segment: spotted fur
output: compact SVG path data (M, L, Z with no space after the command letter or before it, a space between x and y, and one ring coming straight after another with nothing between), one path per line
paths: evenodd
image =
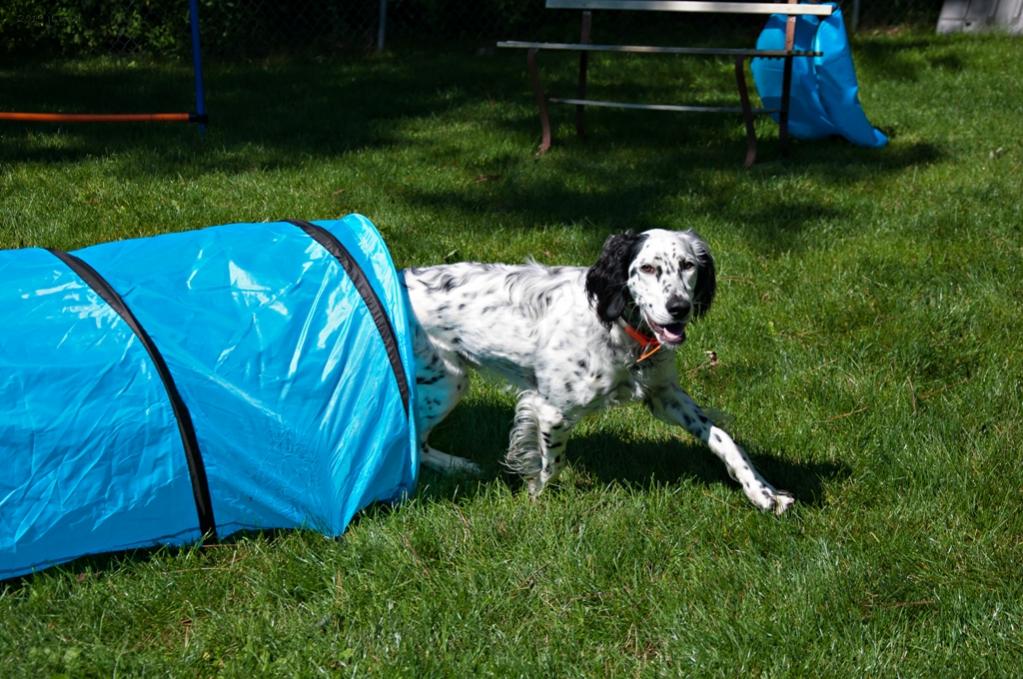
M426 443L431 430L450 413L465 391L470 367L500 376L519 393L505 466L525 479L530 493L536 497L564 466L564 450L571 428L585 415L618 403L641 399L655 417L687 429L719 457L756 507L781 514L794 502L791 495L775 490L752 466L747 456L729 435L712 423L680 386L672 352L663 350L638 363L642 347L624 330L627 324L657 338L668 350L684 342L687 323L709 311L716 288L714 263L706 243L692 231L651 230L638 234L627 233L608 237L598 261L591 268L465 263L407 270L402 272L416 322L415 341L417 398L416 413L423 463L439 470L477 472L475 463L435 450Z

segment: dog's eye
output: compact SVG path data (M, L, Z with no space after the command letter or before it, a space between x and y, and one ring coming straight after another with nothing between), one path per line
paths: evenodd
M646 274L653 274L656 272L656 268L653 265L647 264L640 266L641 273Z
M695 264L691 261L685 260L680 261L680 269L683 271L688 271L694 268Z

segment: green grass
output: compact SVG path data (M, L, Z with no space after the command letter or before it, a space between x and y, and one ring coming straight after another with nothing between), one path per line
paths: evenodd
M854 45L865 110L893 139L886 150L864 150L836 141L796 142L788 161L779 160L774 124L760 122L762 163L745 172L741 124L727 119L593 110L588 142L571 136L571 109L554 109L559 144L542 160L531 155L539 134L521 54L404 53L375 58L209 65L211 127L204 142L185 127L0 127L0 247L73 247L227 222L365 213L382 229L400 266L460 259L586 264L609 233L626 228L695 227L712 243L721 276L716 306L677 354L686 387L700 403L728 412L729 427L770 480L795 493L800 503L784 518L757 514L706 450L632 406L582 422L569 444L570 467L556 488L533 503L497 470L511 418L511 396L482 379L437 436L438 447L481 461L489 472L480 482L424 474L418 495L397 509L367 509L338 542L299 532L240 537L220 546L93 558L0 586L0 666L5 676L215 675L600 676L1013 676L1023 664L1023 466L1021 460L1023 244L1023 94L1017 76L1023 45L1017 38L865 35ZM5 109L181 107L189 101L188 68L160 64L91 61L0 67ZM723 97L729 94L729 64L705 61L595 58L593 91L672 100L677 68ZM550 56L551 77L571 82L571 60Z

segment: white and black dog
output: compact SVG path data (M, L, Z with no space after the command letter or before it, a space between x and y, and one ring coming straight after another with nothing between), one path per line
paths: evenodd
M657 230L609 236L598 261L591 268L463 263L405 270L404 279L417 323L415 340L418 429L424 465L446 471L479 471L473 462L432 449L426 442L430 431L450 413L466 390L469 366L503 376L519 393L505 466L525 479L531 495L538 495L563 467L565 442L573 425L587 414L614 404L641 398L655 417L682 427L705 443L722 461L756 508L781 514L793 503L793 496L776 490L754 469L745 453L726 432L715 425L680 387L674 357L670 349L684 342L687 323L708 311L716 289L715 267L706 243L692 231Z

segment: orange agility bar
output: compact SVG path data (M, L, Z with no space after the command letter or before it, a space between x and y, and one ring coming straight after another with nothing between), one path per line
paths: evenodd
M52 113L4 112L0 112L0 120L35 122L61 122L78 123L101 122L204 122L203 117L193 113L151 113L129 114L76 114Z

